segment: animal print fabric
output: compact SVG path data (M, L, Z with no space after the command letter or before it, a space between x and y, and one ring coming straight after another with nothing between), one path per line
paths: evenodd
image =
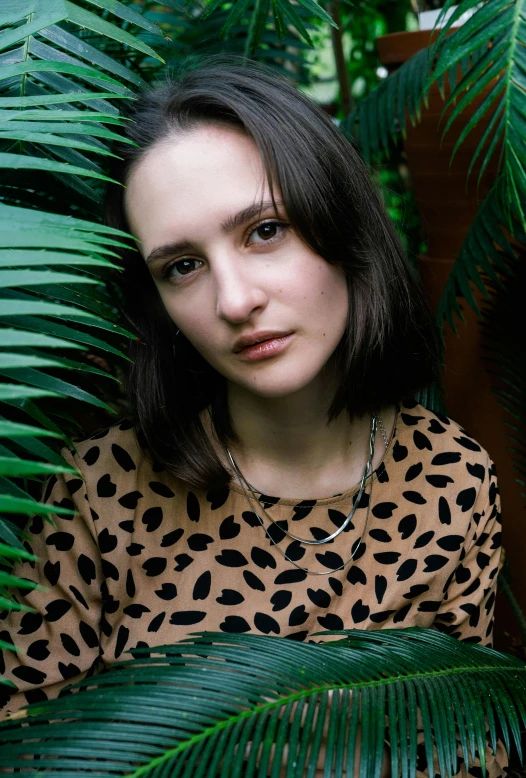
M350 525L336 539L320 547L303 545L285 536L284 528L302 537L322 539L339 527L352 507L359 486L327 499L285 499L265 494L258 497L277 524L270 527L268 538L238 485L206 491L193 490L153 464L141 453L132 425L126 421L77 444L77 454L64 450L63 455L82 475L55 476L48 482L44 501L78 510L76 517L53 515L54 525L34 516L28 529L28 548L41 559L38 564L24 562L14 572L48 588L17 595L17 600L35 610L0 614L0 640L11 642L24 653L4 652L0 672L15 683L19 691L1 702L5 713L31 702L59 695L71 683L125 658L129 647L168 644L203 630L271 635L302 642L323 629L433 627L464 641L491 646L497 574L501 563L501 528L495 467L485 450L455 422L408 400L398 406L394 430L383 460L371 477ZM488 745L488 776L504 776L507 755L501 742L495 756ZM297 563L312 570L335 569L331 575L313 576L298 569L279 553L278 547ZM352 562L342 570L336 570L350 555L361 535L371 499L368 526ZM418 777L429 776L421 733L418 755ZM459 776L481 776L478 760L468 771L461 759ZM0 685L0 694L8 696L7 687Z

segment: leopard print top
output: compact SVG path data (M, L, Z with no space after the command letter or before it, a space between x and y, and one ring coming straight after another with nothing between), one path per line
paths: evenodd
M41 561L20 563L14 572L48 588L16 596L35 611L0 613L0 641L11 642L25 653L3 652L0 669L19 689L9 699L8 687L0 686L5 710L14 711L26 703L58 695L66 685L124 657L129 647L168 644L198 631L251 632L302 641L325 629L376 629L414 626L434 627L464 641L491 646L497 574L501 563L501 528L495 468L487 453L457 423L408 400L398 406L392 438L380 465L372 475L351 523L337 538L322 546L303 545L285 535L284 528L303 537L324 538L340 526L352 507L359 486L327 499L309 500L260 495L258 499L276 522L266 535L238 485L206 491L192 489L149 462L141 453L131 423L123 422L77 445L77 453L63 451L65 459L82 473L84 481L73 475L53 477L46 487L45 502L75 508L77 517L54 515L55 527L38 516L31 520L28 546ZM489 778L501 776L507 757L501 743L496 755L487 752ZM335 570L331 575L310 576L285 559L278 547L292 560L310 570ZM369 509L367 530L350 565L337 570L356 548ZM418 776L427 775L422 745ZM461 775L479 775L480 767L462 768Z

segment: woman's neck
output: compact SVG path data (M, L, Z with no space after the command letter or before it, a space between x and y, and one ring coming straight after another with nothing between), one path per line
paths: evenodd
M318 499L346 491L360 482L369 454L369 443L371 427L371 416L367 415L350 420L346 412L327 425L327 401L306 391L284 398L269 399L241 392L234 387L229 389L228 399L232 423L240 442L229 446L235 460L245 479L258 490L266 494L289 498ZM380 427L376 436L373 470L379 465L386 448ZM395 407L388 407L381 414L386 433L390 437L395 418ZM233 470L223 447L216 447L217 452L228 470Z

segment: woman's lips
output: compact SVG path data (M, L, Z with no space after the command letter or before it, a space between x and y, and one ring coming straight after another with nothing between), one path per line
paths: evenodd
M240 351L236 353L236 356L243 361L253 361L265 359L272 357L282 352L289 344L294 336L292 332L291 334L281 337L272 338L244 348Z

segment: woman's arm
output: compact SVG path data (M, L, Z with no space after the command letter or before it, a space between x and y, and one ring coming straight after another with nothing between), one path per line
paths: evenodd
M503 564L501 538L500 498L495 465L488 457L486 467L480 470L481 485L473 509L460 562L448 583L444 598L437 612L433 626L459 640L492 647L493 621L498 574ZM500 778L505 776L504 768L508 766L508 756L503 744L499 739L495 755L489 745L486 751L487 778ZM460 740L459 745L457 752L460 758L459 778L480 775L480 762L478 756L469 769L461 759ZM422 733L419 737L419 754L421 761L425 761ZM428 770L417 771L418 778L428 777Z
M58 696L65 686L95 671L99 661L101 606L100 586L103 579L94 523L86 496L85 484L77 475L55 476L49 481L43 498L44 502L77 510L76 516L55 514L51 517L55 525L38 516L33 517L27 530L28 540L27 548L39 558L37 562L20 562L13 570L14 574L46 587L47 591L16 592L16 602L32 608L35 612L15 611L0 613L0 640L13 644L19 651L4 650L0 655L0 674L14 683L17 689L0 684L0 718L12 713L28 703ZM69 451L63 449L62 454L71 467L80 468Z
M457 639L492 647L493 619L498 575L503 563L501 537L500 497L497 482L495 463L488 459L487 467L481 472L482 482L473 510L460 562L448 583L444 598L437 612L433 626Z

